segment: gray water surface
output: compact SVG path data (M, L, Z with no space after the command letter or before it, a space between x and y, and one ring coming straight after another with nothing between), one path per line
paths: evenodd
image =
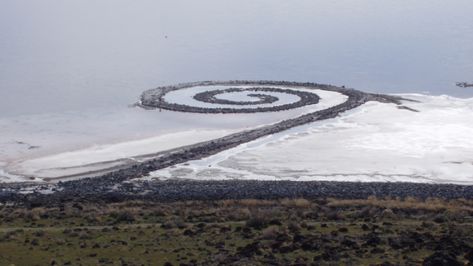
M144 89L180 82L206 80L253 79L304 81L344 85L362 90L387 93L410 92L451 95L461 97L473 97L473 88L457 88L454 83L460 81L473 81L473 1L469 0L383 0L335 0L329 1L307 0L292 1L274 0L259 1L249 0L232 1L212 0L189 1L59 0L0 0L0 117L111 106L124 106L134 102Z

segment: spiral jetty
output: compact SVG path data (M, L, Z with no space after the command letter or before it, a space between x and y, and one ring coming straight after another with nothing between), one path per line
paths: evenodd
M319 97L316 93L308 92L312 89L336 92L348 96L345 102L325 109L308 113L272 124L240 132L215 139L163 152L156 153L154 157L140 162L133 162L117 169L110 169L105 173L91 175L85 178L68 181L60 181L54 184L0 184L0 202L23 202L29 204L52 205L67 201L94 201L98 200L117 201L132 199L167 201L178 200L239 198L317 197L329 196L345 198L360 198L368 195L389 196L409 196L428 197L434 195L447 198L458 197L473 198L473 187L450 185L393 183L322 182L316 181L305 182L291 181L249 181L233 180L229 181L153 180L128 181L132 179L147 176L151 172L188 161L201 159L259 138L312 122L333 118L344 112L360 106L370 101L395 104L402 109L410 109L403 106L401 101L412 101L396 96L368 93L352 89L323 84L280 81L202 81L161 87L145 91L141 96L140 106L147 109L163 109L172 111L204 113L248 113L281 111L319 103ZM228 88L204 91L193 96L194 100L208 104L209 106L191 106L179 103L167 102L166 95L171 92L199 86L228 86ZM245 93L254 100L248 101L238 101L221 98L225 93ZM299 100L277 106L278 98L274 93L295 95ZM26 186L33 186L33 193L25 194L18 193ZM48 194L40 193L45 189L49 189ZM209 107L212 103L219 107Z

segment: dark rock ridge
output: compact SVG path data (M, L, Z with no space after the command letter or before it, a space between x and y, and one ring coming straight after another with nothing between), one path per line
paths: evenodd
M103 180L97 179L95 183L91 180L63 183L58 187L62 190L49 194L36 193L24 194L14 192L21 187L0 190L0 202L5 203L14 202L18 204L33 206L54 206L66 202L118 202L128 200L138 200L164 202L195 200L205 200L242 199L250 198L261 199L300 198L314 199L330 197L344 199L363 199L370 196L399 198L412 197L421 199L432 198L455 199L461 198L473 199L473 186L468 186L444 184L398 183L372 182L368 183L360 182L299 181L273 181L239 180L213 181L181 180L126 182L122 183L111 189L114 180Z
M473 87L473 83L463 82L458 82L457 81L456 86L464 88Z
M251 182L245 181L223 182L211 181L207 182L191 181L180 182L176 181L124 182L130 179L146 176L151 172L191 160L197 160L267 135L274 134L294 127L321 120L333 118L346 111L357 107L369 101L376 101L401 105L403 98L394 96L366 93L351 89L313 83L304 83L280 81L204 81L157 88L152 90L145 91L141 98L141 106L148 108L164 108L157 104L162 102L162 97L169 91L198 86L226 85L230 86L241 85L248 85L257 87L268 86L283 86L310 89L317 89L338 92L347 96L347 100L339 105L255 129L243 131L220 138L180 148L165 152L154 158L141 162L131 163L125 167L104 174L66 182L59 182L52 194L44 195L34 193L26 196L15 193L20 186L24 188L25 184L0 184L0 197L2 201L38 198L48 198L52 200L66 199L71 197L97 199L102 197L109 198L110 196L127 198L132 197L145 197L158 199L195 198L212 199L219 195L233 197L249 196L258 198L263 197L327 195L347 196L364 195L366 191L377 191L372 189L355 191L363 186L355 182L351 185L321 186L317 184L331 184L317 182L307 183ZM312 102L319 97L315 94L310 93L300 96L310 98ZM330 186L330 194L323 191ZM409 190L413 194L418 194L417 190ZM378 183L374 188L384 186ZM306 185L316 184L314 188ZM445 196L460 195L456 193ZM441 197L444 195L438 193L437 196ZM409 191L404 187L403 192ZM471 189L466 191L471 194Z

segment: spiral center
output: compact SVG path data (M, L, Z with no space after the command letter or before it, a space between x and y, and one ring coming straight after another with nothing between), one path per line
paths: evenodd
M194 97L195 100L212 104L233 105L248 105L271 104L276 102L280 99L277 97L272 95L264 94L264 92L273 91L276 89L270 90L263 88L229 88L227 89L222 89L197 93ZM248 98L254 98L248 101L242 101L241 98L242 94ZM235 97L235 100L230 99Z

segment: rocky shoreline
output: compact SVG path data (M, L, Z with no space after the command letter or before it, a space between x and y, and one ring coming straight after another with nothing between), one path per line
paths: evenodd
M473 83L463 82L458 82L457 81L456 86L463 88L473 87Z
M197 200L210 201L232 199L246 199L250 198L259 199L304 198L311 199L328 198L351 199L365 199L371 196L382 198L388 197L395 198L401 198L412 197L420 199L434 198L449 199L473 199L473 186L445 184L401 183L377 182L343 182L321 181L268 181L246 180L207 181L185 180L143 181L121 183L113 189L107 186L98 185L91 182L84 183L80 181L76 182L60 183L58 187L53 188L53 193L47 194L38 191L26 194L17 193L22 189L21 185L0 190L0 202L36 206L54 206L69 202L102 202L107 203L131 200L139 200L157 202L167 202Z

